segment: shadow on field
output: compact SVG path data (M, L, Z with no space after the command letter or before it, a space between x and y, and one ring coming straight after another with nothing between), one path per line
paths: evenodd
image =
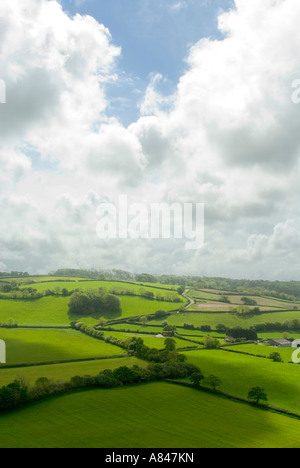
M84 319L93 319L97 321L99 321L102 317L106 320L113 320L121 317L122 316L122 312L106 312L96 313L92 314L92 313L86 315L82 314L79 315L68 312L69 321L72 322L84 322Z

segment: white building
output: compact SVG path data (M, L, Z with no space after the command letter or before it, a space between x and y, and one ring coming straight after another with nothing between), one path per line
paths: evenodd
M298 340L294 340L292 343L292 347L295 348L300 348L300 339L296 339Z

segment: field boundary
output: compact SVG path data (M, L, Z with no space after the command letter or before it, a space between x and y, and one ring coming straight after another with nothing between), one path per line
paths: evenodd
M0 365L0 374L2 369L7 369L21 368L32 367L46 366L53 365L65 364L69 363L84 362L100 360L104 360L115 359L132 357L125 354L121 354L123 355L119 355L103 356L86 358L82 358L67 360L47 361L43 362L29 363L10 365Z

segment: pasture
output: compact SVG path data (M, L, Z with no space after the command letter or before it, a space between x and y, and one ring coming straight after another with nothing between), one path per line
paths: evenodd
M246 398L250 388L259 386L265 389L269 399L268 403L300 414L300 403L299 399L300 387L300 365L284 363L275 363L268 359L228 352L221 350L200 350L198 351L189 351L185 353L189 362L199 366L204 374L213 374L219 377L222 381L221 390L236 396Z
M141 334L131 333L117 332L107 331L104 336L109 336L114 337L120 340L124 340L129 339L134 337L141 338L144 342L145 345L151 348L161 349L160 350L165 348L165 337L161 338L157 338L156 335ZM175 337L173 338L176 343L176 347L178 348L191 347L196 345L192 343ZM159 334L159 332L156 333Z
M249 328L255 324L262 324L268 322L276 323L274 322L284 323L285 321L297 319L300 320L300 311L285 311L266 313L260 315L247 317L238 316L231 313L216 313L188 312L182 313L176 313L168 317L167 320L169 324L183 326L183 323L192 324L196 327L207 325L210 325L212 329L216 329L217 324L223 324L229 328L236 327ZM152 323L159 323L158 320Z
M47 296L39 299L29 300L18 300L6 299L0 300L0 322L6 322L10 319L15 320L20 325L53 326L64 326L68 325L73 321L82 321L90 325L95 325L102 316L81 316L69 314L68 309L69 297L53 296ZM169 311L177 308L179 305L171 302L163 302L154 300L150 300L140 297L121 296L122 314L120 317L113 316L112 319L134 316L140 316L154 313L158 310L163 309ZM105 319L109 319L109 316L104 316Z
M122 294L122 292L128 291L137 295L141 295L146 292L150 292L154 294L154 297L159 296L166 299L175 299L181 296L176 291L161 289L158 287L154 288L150 286L146 285L112 281L96 281L88 280L90 281L79 280L75 282L57 281L36 283L31 286L39 292L44 292L48 289L53 290L58 287L61 291L64 288L70 291L77 289L88 290L99 290L99 288L103 288L105 292L115 291L116 294Z
M0 439L2 448L30 447L39 448L116 448L167 448L229 448L298 447L300 434L300 422L283 416L247 406L194 390L164 383L155 383L108 390L92 390L55 398L38 403L10 414L0 415ZM230 430L227 429L230 420Z
M7 365L21 364L62 360L87 358L105 356L120 355L125 352L120 348L100 340L93 339L76 330L70 329L66 330L62 329L0 329L0 338L6 342L7 354Z
M24 377L27 382L32 385L42 376L54 381L69 381L73 376L96 375L106 369L115 369L122 366L130 366L138 365L142 367L148 365L145 362L135 357L124 357L120 358L111 358L95 360L91 360L66 363L24 367L16 368L4 368L0 366L0 387L11 383L16 377L20 376Z

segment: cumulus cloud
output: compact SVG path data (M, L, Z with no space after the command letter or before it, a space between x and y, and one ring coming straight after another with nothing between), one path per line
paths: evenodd
M298 220L300 215L298 195L300 135L300 108L292 102L293 82L300 77L299 43L300 35L298 24L300 5L298 0L235 0L235 8L219 15L220 40L203 39L192 46L186 60L187 71L182 74L175 93L167 97L158 89L164 78L160 73L153 73L140 105L140 118L126 128L115 118L107 117L109 99L105 91L105 83L120 80L117 62L122 50L114 45L108 29L89 16L68 17L56 0L12 0L0 3L0 69L7 86L7 103L0 106L1 219L0 261L8 268L40 271L63 266L114 267L161 272L216 275L296 277L300 271L292 256L299 251ZM201 202L206 204L206 242L204 248L196 252L185 252L184 241L102 241L96 237L96 208L102 199L117 200L119 193L129 193L136 201ZM44 166L36 167L34 158L22 150L25 144L39 154ZM168 7L179 9L186 2L169 1ZM52 172L48 169L55 162Z

